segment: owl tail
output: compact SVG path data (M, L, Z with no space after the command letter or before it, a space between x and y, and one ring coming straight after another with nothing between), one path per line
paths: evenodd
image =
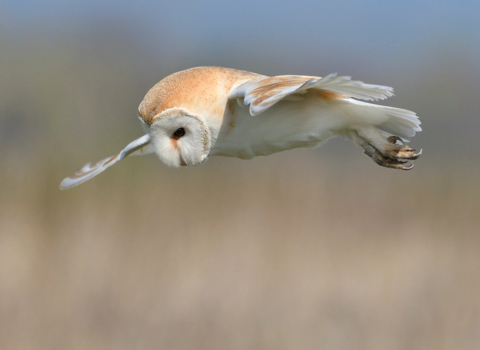
M420 125L421 123L415 112L403 109L373 104L355 100L349 99L349 104L343 107L353 118L365 125L372 125L386 134L400 137L404 141L409 141L418 132L422 131Z

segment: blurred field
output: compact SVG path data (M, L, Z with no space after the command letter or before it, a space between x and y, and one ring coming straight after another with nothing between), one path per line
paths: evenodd
M401 172L380 168L347 141L335 140L318 150L297 150L250 161L216 158L194 168L169 170L153 156L128 159L86 184L66 192L58 190L60 180L82 164L115 153L141 133L135 109L148 89L165 75L187 67L196 57L163 61L142 50L130 36L94 28L81 34L56 34L43 41L33 32L26 35L8 33L0 39L2 50L0 90L0 264L0 350L59 349L187 349L210 350L240 349L467 350L480 349L480 166L478 128L480 69L477 61L463 51L441 46L436 53L425 53L423 62L405 71L379 67L379 73L339 57L339 66L367 72L357 79L394 86L398 96L386 103L418 111L426 131L415 138L412 145L425 151L413 172ZM312 58L301 72L285 71L281 63L247 60L244 68L267 74L327 74ZM243 58L226 56L214 63L231 66ZM333 58L325 65L332 68L337 62Z
M411 349L476 349L480 341L480 259L478 169L466 174L443 174L421 169L406 174L380 169L363 156L338 166L314 151L303 157L297 151L248 162L236 160L212 160L194 169L170 170L156 164L155 156L128 160L114 171L70 192L57 192L58 179L45 168L27 183L14 180L0 194L9 201L1 209L0 264L0 339L3 349Z

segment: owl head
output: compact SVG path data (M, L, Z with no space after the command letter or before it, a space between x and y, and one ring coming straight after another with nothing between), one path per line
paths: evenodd
M193 114L181 108L173 108L164 111L152 118L152 122L150 126L143 124L148 133L155 152L161 161L171 167L198 165L206 159L209 153L211 146L211 132L204 118Z

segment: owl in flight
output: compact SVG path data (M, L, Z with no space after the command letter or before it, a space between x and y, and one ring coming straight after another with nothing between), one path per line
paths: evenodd
M61 182L60 189L67 189L78 185L92 178L127 156L156 153L160 160L172 167L198 165L211 156L224 156L249 159L295 148L315 147L335 136L347 136L379 165L394 169L409 170L413 168L413 162L422 154L403 144L421 130L419 118L412 111L363 102L358 100L381 100L393 95L393 88L368 84L332 74L324 77L289 75L270 77L246 71L215 67L198 67L175 73L162 80L148 92L139 106L138 115L146 134L129 144L118 154L104 159L94 164L89 163Z

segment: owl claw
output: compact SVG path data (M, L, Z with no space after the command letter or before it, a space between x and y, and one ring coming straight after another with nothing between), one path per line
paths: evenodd
M415 150L407 146L403 145L389 144L385 150L385 154L383 154L369 143L365 148L365 153L370 157L378 164L385 167L394 169L405 170L411 170L414 166L414 164L406 165L407 161L412 161L418 159L422 153L422 150L415 154ZM394 137L390 137L388 141L391 143L396 143L397 139L394 139Z
M402 167L398 169L405 170L410 170L414 167L414 163L410 164L412 165Z
M418 159L422 154L422 149L420 149L420 151L412 156L413 157L409 159L413 160Z

